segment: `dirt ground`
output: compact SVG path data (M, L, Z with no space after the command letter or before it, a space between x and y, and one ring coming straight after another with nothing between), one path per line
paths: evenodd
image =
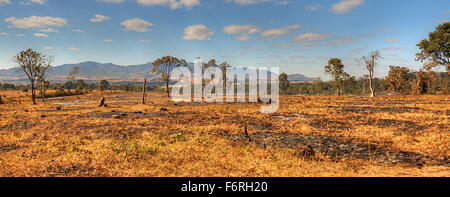
M140 93L120 92L105 92L107 107L98 107L100 93L60 98L52 98L33 107L30 100L22 97L20 101L13 98L0 107L0 176L290 176L298 177L312 176L450 176L450 139L449 128L450 98L446 96L395 96L372 98L351 96L335 97L324 97L282 96L279 111L273 114L263 114L259 111L261 104L255 103L176 103L169 101L163 94L149 93L146 105L140 104ZM8 92L8 96L12 97L18 93Z

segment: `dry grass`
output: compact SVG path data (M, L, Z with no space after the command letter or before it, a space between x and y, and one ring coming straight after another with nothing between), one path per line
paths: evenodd
M108 107L96 107L100 95L96 94L49 99L46 103L32 106L28 98L25 102L0 105L0 176L183 176L287 176L291 177L318 176L450 176L449 156L450 152L449 118L450 100L445 96L404 96L382 97L373 99L357 97L300 97L296 96L282 97L280 110L275 114L259 114L259 104L225 104L187 103L175 105L161 94L150 94L146 105L140 105L139 93L116 93L110 92L105 94ZM298 154L307 145L314 151L314 155L306 156ZM244 133L244 124L247 124L251 143ZM0 92L12 98L17 92ZM62 106L62 110L56 110L56 103Z

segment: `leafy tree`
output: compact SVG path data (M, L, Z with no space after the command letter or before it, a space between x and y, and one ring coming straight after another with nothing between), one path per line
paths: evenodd
M98 87L99 91L100 89L103 95L103 91L108 89L109 87L109 82L106 80L101 80L99 83L97 89Z
M44 55L31 49L24 51L20 51L15 57L14 55L14 60L18 63L20 67L24 72L30 81L31 88L32 94L32 100L33 104L36 104L35 96L36 97L35 91L38 82L45 79L44 77L47 70L51 65L53 58L49 56Z
M371 92L371 97L375 97L375 91L373 82L374 76L374 71L376 66L376 62L381 56L379 52L380 51L375 51L368 55L370 56L364 56L362 59L364 60L366 67L366 68L369 72L368 78L369 80L369 88Z
M426 76L425 72L421 69L420 71L415 73L416 74L416 78L413 82L412 84L412 88L413 94L423 94L427 93L427 89Z
M424 67L427 71L434 67L439 66L445 66L450 73L450 22L446 22L437 26L434 32L429 33L429 38L421 41L417 45L422 52L416 54L417 60L424 62L426 62Z
M77 83L76 81L75 85L77 89L77 90L81 90L86 88L87 86L87 85L84 81L80 79L81 80L77 80Z
M213 66L217 65L216 64L216 60L214 59L210 59L212 60L209 60L207 64L204 64L204 68L205 70L210 67Z
M50 87L50 85L49 81L46 81L45 78L43 78L38 81L38 87L40 91L40 95L41 97L43 102L45 102L45 94L46 90Z
M397 92L405 92L407 91L407 87L410 81L409 76L409 69L405 67L395 66L389 66L390 70L388 74L385 79L389 84L389 90Z
M284 73L281 73L279 77L279 81L280 89L282 94L287 94L288 92L289 87L290 83L289 83L287 74L283 72Z
M344 64L343 64L341 59L335 58L331 58L325 68L325 73L330 75L333 77L333 81L336 88L336 93L339 97L342 93L342 91L347 82L351 79L350 75L348 73L344 72Z
M167 96L170 97L170 92L169 88L170 78L172 72L176 67L185 66L187 67L187 62L183 59L179 59L175 57L170 56L167 56L160 58L153 62L153 73L160 75L160 80L164 82L165 82Z
M64 89L75 89L76 87L77 86L73 83L75 82L69 81L67 81L67 82L63 84Z

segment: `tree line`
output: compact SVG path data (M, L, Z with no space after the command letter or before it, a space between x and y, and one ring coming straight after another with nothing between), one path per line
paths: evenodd
M290 85L284 72L280 77L280 89L283 94L329 95L331 90L338 96L344 93L357 94L366 94L366 86L369 90L370 97L375 97L375 92L380 91L390 91L403 94L438 94L436 93L447 94L450 92L449 88L450 54L450 22L446 22L436 27L436 31L429 33L428 39L421 40L417 45L421 51L416 54L416 60L425 64L417 71L411 71L406 67L395 65L388 66L390 69L386 78L378 79L374 77L374 72L382 56L379 51L375 51L366 56L356 60L360 65L364 65L368 73L361 78L357 79L344 71L344 65L342 60L338 58L331 58L325 66L325 73L332 77L331 82L324 82L317 80L310 84ZM442 65L448 71L441 73L431 70Z
M416 55L416 60L420 61L424 64L419 71L411 71L405 67L395 65L391 65L389 73L384 79L374 78L374 72L381 57L379 51L375 51L366 56L356 60L360 65L364 65L368 73L362 77L357 79L353 76L351 76L344 70L345 66L340 58L331 58L328 63L324 68L324 72L332 77L332 81L324 82L319 79L309 84L291 84L288 79L287 75L283 73L279 76L280 84L280 94L331 95L331 92L338 96L344 94L364 94L369 93L371 97L375 97L377 91L391 91L399 93L404 93L423 94L427 93L434 94L439 93L448 94L449 90L448 86L449 82L448 72L450 71L450 22L446 22L436 27L434 32L429 33L428 38L421 41L417 44L420 50ZM88 93L90 90L97 89L102 92L108 89L115 89L128 91L155 90L159 87L154 85L147 87L146 78L143 86L126 84L116 85L110 85L107 80L102 80L95 84L88 84L80 79L75 79L80 72L78 67L74 67L68 74L66 83L62 84L56 83L50 84L45 77L46 72L50 67L54 58L29 49L20 52L12 58L23 71L29 80L30 85L21 87L23 91L31 90L32 104L36 104L37 91L39 91L39 96L44 100L47 95L46 90L51 89L57 90L52 96L61 96ZM186 60L170 56L166 56L153 61L153 73L160 75L160 82L164 83L167 96L170 97L170 79L174 69L181 66L188 67ZM226 78L226 68L230 66L227 62L223 62L220 66L223 72L223 78ZM447 73L439 73L431 70L440 66L446 67ZM11 84L1 84L0 89L13 89L16 87ZM214 59L203 65L205 69L211 66L217 66ZM145 101L145 91L143 91L143 104ZM2 103L1 97L0 95L0 103Z

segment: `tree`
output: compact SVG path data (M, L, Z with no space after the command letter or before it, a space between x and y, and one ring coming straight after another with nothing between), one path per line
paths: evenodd
M429 33L429 38L421 41L417 45L422 52L416 54L417 60L422 62L426 62L424 67L427 71L434 67L439 66L444 66L450 73L450 22L446 22L439 25L434 32Z
M74 82L70 81L67 81L67 82L63 84L64 89L76 89L76 84L75 86Z
M280 89L282 94L287 94L288 92L289 87L290 83L289 83L287 74L283 72L284 73L281 73L279 77L279 81Z
M425 72L421 69L419 71L415 73L416 75L416 79L413 81L412 86L412 90L413 94L424 94L428 91L427 90L426 76Z
M342 93L342 91L347 82L347 81L351 79L350 75L343 70L344 68L344 64L343 64L341 59L335 58L333 58L328 61L328 65L325 66L325 73L331 75L333 78L334 85L336 86L336 93L339 97Z
M106 80L101 80L98 85L98 89L101 90L101 91L103 95L103 91L108 89L109 87L109 82Z
M366 68L369 72L369 76L368 74L369 80L369 88L371 92L371 97L375 97L375 91L373 82L374 76L374 71L376 66L376 62L381 56L379 52L380 51L374 51L376 52L372 52L369 56L364 56L362 59L364 60L366 67Z
M50 85L49 81L46 81L45 78L41 78L43 79L38 80L37 86L38 84L38 88L40 91L40 95L42 99L43 102L45 102L45 94L46 90L50 87Z
M227 72L227 68L231 66L225 61L226 62L221 63L220 66L222 67L222 71L223 87L223 91L224 91L223 95L227 94L226 93L226 86Z
M204 64L204 68L205 70L210 67L213 66L217 65L216 64L216 60L215 59L211 59L210 62L209 60L207 64Z
M410 80L409 77L409 69L405 67L395 66L390 65L390 70L388 74L385 79L389 84L389 90L397 92L406 92L407 90L407 84L408 86Z
M86 88L87 86L87 85L84 81L80 79L81 80L77 80L77 81L74 85L76 86L77 90L81 90Z
M160 75L160 80L166 83L166 88L167 96L170 97L170 92L169 88L170 78L172 72L176 67L185 66L187 67L187 62L183 59L179 59L175 57L169 56L167 56L160 58L153 62L153 73Z
M79 68L78 66L75 66L69 73L67 77L68 81L71 81L75 83L76 75L78 75L80 73Z
M31 88L32 94L32 100L33 104L37 104L35 98L36 96L35 92L37 83L41 80L45 79L45 74L47 70L51 65L53 59L51 56L47 56L40 53L32 50L33 49L29 49L25 51L20 51L15 57L14 55L14 60L18 63L20 67L24 72L30 81Z

